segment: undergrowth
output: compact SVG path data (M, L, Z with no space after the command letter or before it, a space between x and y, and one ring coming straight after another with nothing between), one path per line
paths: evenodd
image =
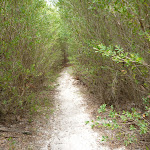
M96 120L88 121L86 121L86 124L91 123L91 127L93 128L95 127L104 129L114 131L113 134L105 135L102 136L102 141L118 141L123 142L125 146L127 146L134 143L134 144L138 145L138 143L140 143L145 146L146 150L148 150L149 137L150 133L150 124L149 120L150 110L150 100L149 96L145 98L143 98L143 101L145 108L143 112L142 113L139 109L133 108L132 107L130 111L125 111L125 110L118 112L114 109L113 105L112 104L110 108L105 104L101 105L98 110L99 115L98 115Z

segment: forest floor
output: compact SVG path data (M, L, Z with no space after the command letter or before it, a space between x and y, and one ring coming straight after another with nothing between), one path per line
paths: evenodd
M95 130L91 129L90 125L85 125L85 121L92 120L97 114L97 110L101 102L95 98L91 95L87 93L86 87L80 84L80 81L75 79L71 74L72 70L67 66L61 73L59 78L58 78L56 90L52 91L46 91L41 94L41 97L46 95L47 99L52 102L51 103L50 109L43 108L39 110L41 115L35 115L31 120L27 120L23 118L22 119L18 118L19 121L9 126L0 125L0 150L61 150L125 150L126 148L119 144L105 142L101 142L101 138L103 134L102 130L95 129Z

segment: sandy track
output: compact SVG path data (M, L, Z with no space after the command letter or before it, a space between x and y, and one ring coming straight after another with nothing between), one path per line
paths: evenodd
M107 150L108 148L101 146L98 142L99 135L90 128L90 126L86 125L85 126L85 121L90 120L91 120L88 113L85 110L87 106L86 101L83 97L83 94L80 93L80 89L75 85L75 81L72 77L68 72L69 68L65 68L58 80L59 85L57 88L55 99L56 110L53 117L54 117L51 121L52 130L51 132L52 134L50 139L46 142L47 144L41 149L44 150Z

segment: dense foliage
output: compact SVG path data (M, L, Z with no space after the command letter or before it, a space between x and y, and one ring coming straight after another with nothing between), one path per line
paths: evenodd
M135 105L142 106L142 97L148 96L150 92L150 22L150 16L149 18L150 10L150 1L148 0L100 0L60 0L58 4L62 20L65 22L67 28L69 33L67 36L68 40L67 40L69 59L75 64L75 68L77 76L89 87L92 93L93 93L104 102L108 104L112 104L116 106L119 104L126 104L130 102L131 106Z
M8 0L2 0L0 3L1 7L0 8L1 23L0 28L1 32L0 39L0 78L0 114L14 113L18 113L25 110L28 111L38 103L34 93L38 87L42 85L47 77L50 78L56 71L62 63L63 59L63 55L62 51L60 47L60 18L58 13L56 9L48 7L45 1L39 0L14 0L16 1Z

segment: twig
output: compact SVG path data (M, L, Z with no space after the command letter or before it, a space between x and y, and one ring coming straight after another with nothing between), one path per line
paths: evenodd
M1 128L0 127L0 132L13 132L20 133L28 135L32 135L32 132L28 131L21 131L8 129L3 128L5 129Z

